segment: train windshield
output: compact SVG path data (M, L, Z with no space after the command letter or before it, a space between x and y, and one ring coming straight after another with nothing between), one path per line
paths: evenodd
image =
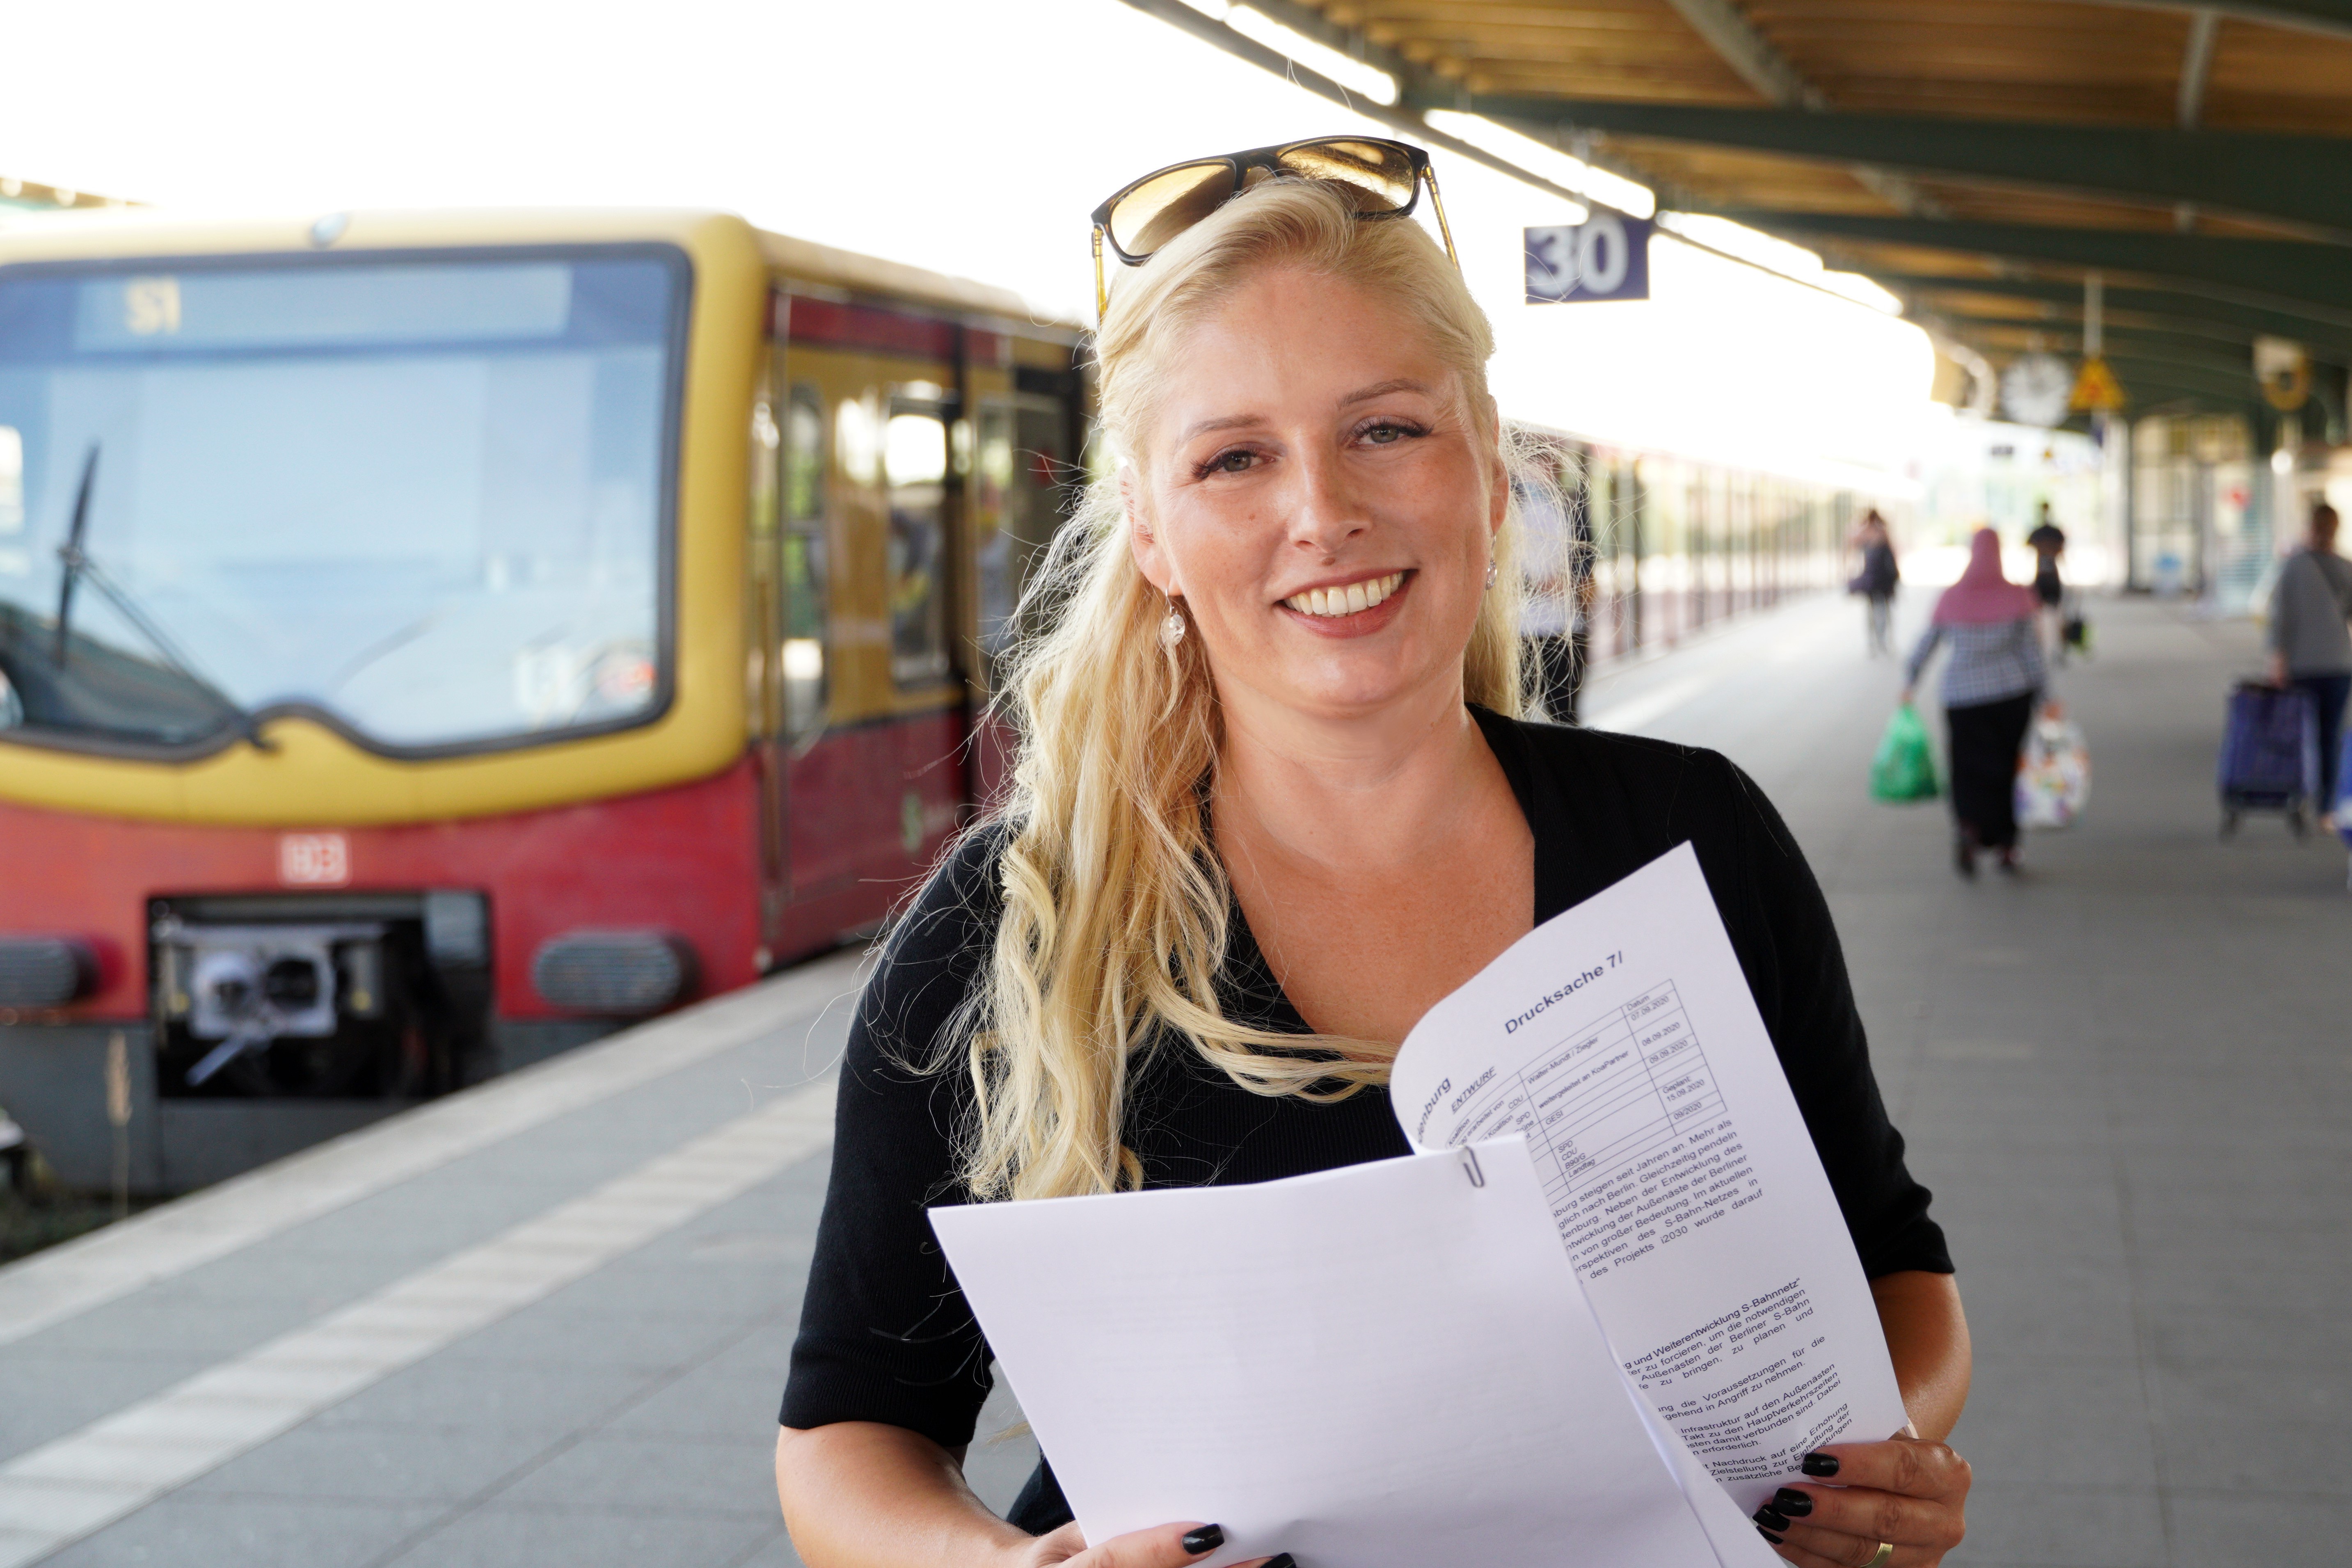
M435 751L508 745L646 721L668 691L663 591L686 285L683 256L642 248L497 259L297 258L0 270L0 728L67 745L183 750L233 743L273 710L309 713L382 751Z

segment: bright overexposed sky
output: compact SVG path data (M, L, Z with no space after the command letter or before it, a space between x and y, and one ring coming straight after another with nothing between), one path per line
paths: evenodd
M675 0L624 5L526 0L414 0L398 6L261 0L8 6L0 32L11 57L0 99L0 174L180 207L320 211L377 206L593 204L719 205L773 229L1010 287L1056 315L1091 315L1087 213L1109 191L1147 170L1192 156L1374 125L1113 0ZM1899 472L1912 456L1932 370L1927 338L1901 320L1660 237L1648 303L1527 306L1521 293L1521 228L1575 217L1562 200L1440 151L1437 164L1465 269L1502 341L1493 379L1508 414L1586 434L1794 472L1843 464Z

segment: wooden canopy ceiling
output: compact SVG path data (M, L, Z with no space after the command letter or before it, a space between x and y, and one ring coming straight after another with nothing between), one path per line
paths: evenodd
M2072 352L2083 329L2084 277L2097 272L2105 286L2108 349L2136 412L2172 404L2242 409L2259 402L2250 350L2258 332L2294 338L2311 347L2330 435L2341 438L2345 364L2352 360L2352 0L1249 0L1257 11L1394 75L1403 116L1441 109L1479 113L1644 183L1668 209L1721 214L1803 244L1895 291L1912 318L1998 362L2032 345ZM1166 16L1176 0L1129 0Z

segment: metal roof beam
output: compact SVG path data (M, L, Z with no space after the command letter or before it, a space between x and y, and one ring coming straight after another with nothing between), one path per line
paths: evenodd
M2337 352L2352 352L2352 311L2304 314L2290 307L2273 308L2167 289L2119 287L2110 279L2104 289L2110 310L2138 312L2172 320L2211 323L2247 334L2266 333L2292 338ZM1965 293L2040 300L2079 308L2083 291L2078 283L2042 279L1909 272L1900 268L1873 266L1864 270L1883 286L1898 294Z
M2162 357L2111 352L2105 357L2129 397L2136 378L2143 384L2158 384L2193 389L2213 395L2251 402L2261 395L2250 364L2242 374L2224 374Z
M2085 3L2118 8L2193 15L2209 10L2221 18L2338 37L2352 38L2352 0L2082 0Z
M1532 134L1596 131L1845 162L1860 159L1920 175L1976 179L2172 203L2303 224L2352 236L2352 138L2229 131L2163 130L1592 100L1473 95L1468 109ZM1432 96L1426 107L1450 107L1460 99Z
M2124 352L2110 352L2104 357L2133 402L2144 401L2147 389L2158 386L2190 391L2239 402L2252 402L2261 395L2250 365L2242 371L2226 371L2193 364L2186 364L2159 354ZM2034 350L2024 344L1976 345L1981 350L2009 361Z
M2102 312L2104 331L2110 333L2120 331L2142 338L2159 338L2208 350L2221 347L2233 352L2232 361L2249 356L2258 330L2188 316L2155 315L2110 306ZM1964 298L1954 295L1922 296L1911 295L1909 317L1949 320L1970 327L2005 327L2073 334L2084 330L2084 311L2052 303L2042 315L2020 316L1987 308L1991 302L1982 296ZM2296 338L2320 358L2352 359L2344 341L2303 333L2278 334Z
M2293 300L2324 312L2323 319L2352 319L2352 246L2128 230L2077 228L1759 209L1731 209L1717 214L1766 232L1917 247L2018 261L2074 267L2166 279L2259 304Z
M2189 370L2251 381L2253 372L2251 351L2242 346L2233 356L2208 340L2165 331L2104 326L2103 356L2111 361L2159 361ZM1965 330L1981 345L1987 335L2021 335L2046 340L2052 347L2080 352L2083 349L2083 327L2079 321L2034 320L1939 311L1931 319Z
M1728 66L1761 95L1783 110L1817 114L1830 108L1827 98L1754 26L1732 0L1666 0L1672 7ZM1941 207L1901 175L1889 172L1874 162L1857 158L1849 163L1849 172L1867 189L1900 210L1916 216L1944 216Z
M1666 0L1672 7L1730 68L1768 100L1783 107L1817 110L1828 108L1827 99L1753 25L1731 0Z
M2201 7L2192 14L2176 97L2176 120L2182 131L2196 131L2201 117L2219 24L2219 14L2210 6Z

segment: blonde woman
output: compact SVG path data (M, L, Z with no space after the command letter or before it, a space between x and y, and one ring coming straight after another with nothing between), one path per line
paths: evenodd
M1968 1343L1943 1242L1880 1103L1831 917L1791 837L1750 782L1719 756L1661 743L1522 722L1511 509L1513 452L1484 380L1492 334L1444 252L1411 221L1427 160L1402 144L1345 139L1205 160L1138 181L1097 213L1097 237L1131 266L1097 338L1104 433L1121 461L1069 528L1040 598L1053 622L1018 655L1012 682L1022 749L1012 799L959 845L905 915L860 1003L842 1073L835 1162L782 1411L778 1484L797 1551L812 1567L1179 1568L1223 1543L1214 1521L1181 1521L1108 1542L1084 1541L1045 1466L1003 1520L965 1488L960 1463L991 1381L988 1351L927 1228L925 1205L1272 1179L1407 1153L1384 1086L1392 1052L1422 1013L1533 926L1685 841L1694 841L1866 1266L1919 1439L1836 1446L1759 1520L1791 1562L1906 1568L1936 1563L1959 1538L1969 1469L1940 1441L1958 1415L1969 1375Z

